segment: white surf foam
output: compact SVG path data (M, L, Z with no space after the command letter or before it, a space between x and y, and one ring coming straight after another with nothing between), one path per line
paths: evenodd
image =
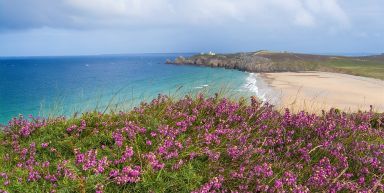
M210 86L207 84L203 84L205 85L202 85L194 87L196 89L201 89L205 87L206 87Z
M253 73L249 73L248 77L246 78L246 82L243 86L243 87L252 93L254 93L260 100L265 101L267 100L266 93L261 91L260 87L259 89L260 84L258 84L258 80L260 81L258 74Z

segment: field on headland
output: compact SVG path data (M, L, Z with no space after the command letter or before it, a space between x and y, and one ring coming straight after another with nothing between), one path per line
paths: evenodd
M367 112L345 113L335 109L317 115L303 112L295 113L289 111L281 112L277 111L271 106L259 103L257 99L233 101L217 96L208 98L200 95L176 100L161 95L149 103L145 103L131 111L105 114L98 112L90 112L68 119L61 117L48 119L36 118L28 120L21 117L13 119L0 135L0 192L171 192L384 192L384 134L383 129L384 113Z
M337 57L325 62L324 65L325 65L332 68L337 72L343 73L360 76L370 77L379 79L384 80L384 55L379 56L362 57L356 58L339 58Z
M180 57L173 61L168 61L168 63L179 64L188 64L218 67L222 67L242 70L250 72L286 72L309 71L318 71L342 73L375 78L384 80L384 54L379 55L356 57L321 55L295 53L283 52L257 51L259 52L253 52L230 54L218 54L214 55L202 54L186 58Z

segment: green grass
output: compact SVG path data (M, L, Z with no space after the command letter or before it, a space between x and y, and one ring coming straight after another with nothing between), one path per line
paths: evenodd
M346 58L335 58L327 61L321 64L330 67L336 70L336 72L340 71L341 72L353 75L368 77L370 77L379 79L384 80L384 62L372 60L362 60Z

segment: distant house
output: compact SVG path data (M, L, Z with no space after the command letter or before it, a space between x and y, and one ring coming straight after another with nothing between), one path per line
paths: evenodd
M209 51L208 54L209 55L213 56L216 55L214 52Z
M209 51L208 53L201 52L200 55L208 55L212 56L217 55L213 52Z

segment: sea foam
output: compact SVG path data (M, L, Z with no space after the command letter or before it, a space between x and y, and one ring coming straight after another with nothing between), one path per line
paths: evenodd
M259 99L263 101L263 102L267 100L266 93L267 95L267 90L266 85L263 85L263 83L261 79L257 73L249 73L249 74L246 79L244 84L243 87L244 88L252 93L254 93Z

